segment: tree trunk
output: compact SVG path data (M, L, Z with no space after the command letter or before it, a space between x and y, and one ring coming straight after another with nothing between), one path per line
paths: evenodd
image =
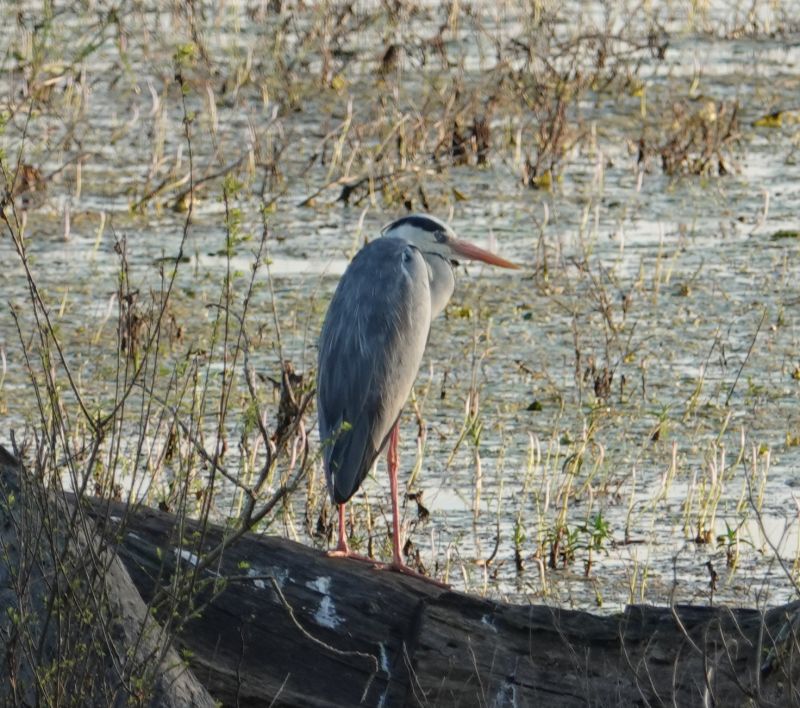
M175 624L176 638L198 680L225 706L595 706L709 706L790 705L799 703L797 637L786 616L794 617L800 602L767 611L725 608L632 606L616 616L601 616L544 606L515 606L468 596L356 561L337 559L285 539L247 534L225 550L217 563L198 571L198 558L224 538L225 530L149 509L96 500L88 507L100 528L116 538L116 550L146 603L157 595L188 599L187 620Z
M515 606L468 596L359 562L334 558L289 540L248 534L226 552L214 572L227 579L212 600L212 586L200 593L201 615L187 624L179 639L192 653L190 665L215 698L230 706L263 706L274 700L276 705L301 706L381 705L386 706L593 706L673 705L683 706L786 705L798 701L796 636L790 632L782 658L762 673L762 663L784 621L800 603L768 611L687 606L675 607L630 606L621 615L601 616L544 606ZM144 508L130 517L118 550L145 599L151 597L160 574L164 583L175 571L179 554L184 568L196 559L185 550L176 554L175 516ZM207 544L221 540L221 529L208 529ZM185 523L183 537L190 537L197 527Z
M22 471L13 457L0 445L0 668L0 705L7 706L149 706L163 708L212 707L215 703L170 645L169 638L150 615L122 562L94 531L92 521L62 495L47 491L39 480Z

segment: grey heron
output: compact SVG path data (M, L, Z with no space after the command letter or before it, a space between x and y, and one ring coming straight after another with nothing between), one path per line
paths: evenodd
M519 266L472 244L459 240L453 230L439 219L426 215L411 215L396 220L382 230L382 238L370 242L358 252L342 276L328 308L320 336L317 381L318 421L327 485L333 503L338 505L338 546L332 554L359 558L348 546L345 528L345 504L356 492L386 444L393 519L393 559L389 567L403 573L420 576L402 562L397 477L398 420L419 370L433 319L444 309L455 288L454 268L459 257L507 268Z

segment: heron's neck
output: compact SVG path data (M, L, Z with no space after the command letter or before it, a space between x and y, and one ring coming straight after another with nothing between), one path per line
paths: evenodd
M453 293L455 284L453 269L449 261L437 254L422 253L428 266L431 301L431 320L442 312Z

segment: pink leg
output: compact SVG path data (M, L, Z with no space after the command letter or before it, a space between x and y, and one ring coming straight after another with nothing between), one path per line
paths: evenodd
M444 588L448 588L451 586L417 572L403 563L401 550L402 542L400 524L400 512L397 475L399 463L398 453L399 431L399 421L394 427L391 433L387 453L387 461L390 480L390 486L392 507L393 547L393 558L389 568L401 573L419 578Z
M391 433L387 454L387 462L390 484L391 502L392 506L393 554L392 567L399 570L406 567L402 562L401 547L400 513L397 474L399 463L398 449L399 437L399 423L396 423Z
M338 505L338 541L336 549L327 553L332 557L344 557L367 562L373 563L374 560L351 551L347 542L345 522L345 504L343 503Z
M350 553L350 549L347 542L345 522L345 504L338 504L338 542L336 550L346 555Z

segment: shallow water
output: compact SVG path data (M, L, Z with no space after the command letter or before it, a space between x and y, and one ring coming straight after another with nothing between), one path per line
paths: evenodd
M401 465L421 470L413 485L432 516L422 524L412 501L405 506L412 540L427 568L448 566L454 585L519 602L543 600L612 610L627 602L710 601L708 561L720 575L712 600L734 604L775 603L793 597L800 532L795 491L800 454L798 287L800 238L772 238L781 230L798 230L798 124L762 129L751 124L771 111L797 108L800 38L779 3L760 3L758 31L735 33L745 14L710 3L705 17L688 20L687 3L652 3L670 42L664 61L640 50L636 67L648 100L631 93L587 93L570 109L575 131L595 135L570 150L551 192L522 186L516 151L499 137L531 119L499 112L491 122L498 144L488 166L418 164L434 210L462 234L527 266L518 274L471 266L460 270L454 301L434 327L414 395L424 421L424 446L410 405L402 421ZM24 159L50 174L81 152L80 193L74 163L54 177L41 204L28 211L25 235L33 271L57 318L70 358L86 388L107 395L108 347L114 343L118 272L115 239L127 238L131 277L142 294L161 286L160 259L175 256L187 217L166 198L131 209L151 188L184 175L189 161L171 55L188 38L172 28L175 14L142 6L125 19L127 50L122 63L114 32L84 61L82 85L68 77L53 81L57 91L83 93L83 99L32 116ZM246 7L231 3L217 13L208 8L201 25L220 74L194 83L188 95L195 180L291 137L291 148L281 158L268 244L270 266L257 274L249 327L260 332L252 364L270 377L280 370L268 284L274 290L284 354L300 372L314 368L314 344L328 298L352 253L404 207L375 198L350 207L337 202L329 165L311 161L328 133L338 130L352 101L353 122L367 127L376 108L374 73L389 29L369 24L338 50L357 55L344 69L345 91L304 92L297 112L262 93L282 94L262 46L280 18L252 20ZM258 170L236 200L244 236L227 260L220 180L206 182L194 203L174 311L183 332L173 353L204 346L225 271L231 269L238 293L246 284L261 230ZM739 101L741 138L727 176L665 176L654 158L638 164L635 145L643 120L688 94L699 108L706 99ZM491 42L512 38L527 21L512 5L500 4L501 12L483 17L484 35L466 18L445 43L466 84L480 85L495 62ZM36 418L13 320L0 316L0 343L8 365L0 387L1 441ZM393 110L414 121L424 97L446 72L432 57L422 66L409 52L393 94ZM387 488L383 461L353 502L359 520L372 510L374 543L386 542ZM19 261L5 236L0 242L0 288L6 301L24 306L27 295ZM573 533L573 557L545 570L567 483L571 489L562 521ZM71 47L90 36L86 18L65 12L54 34ZM270 79L225 94L219 84L245 62ZM316 544L298 520L306 501L298 497L294 511L270 526ZM24 73L8 72L0 80L6 105L17 105ZM600 512L609 529L590 556L584 529ZM22 114L15 114L2 137L8 155L21 146ZM457 444L476 393L482 432ZM609 395L598 398L587 370L614 369ZM716 539L739 528L737 569L726 568L726 544ZM292 72L292 81L310 83L322 62L309 48L304 69ZM296 14L286 41L301 47L304 32L317 19ZM434 35L436 8L409 20L421 37ZM610 13L600 3L574 11L586 28ZM23 43L24 31L8 22L1 31L5 46ZM80 146L68 141L49 150L64 134L71 119L81 126ZM646 39L648 25L639 14L626 26L632 40ZM613 4L609 26L622 33L626 10ZM713 524L702 516L709 494L718 494ZM695 543L699 523L709 530L708 543ZM144 483L156 497L168 479ZM565 41L576 27L555 23ZM221 514L231 502L230 490L218 503ZM515 567L515 535L524 570ZM232 439L243 425L231 416ZM313 206L300 206L320 189Z

